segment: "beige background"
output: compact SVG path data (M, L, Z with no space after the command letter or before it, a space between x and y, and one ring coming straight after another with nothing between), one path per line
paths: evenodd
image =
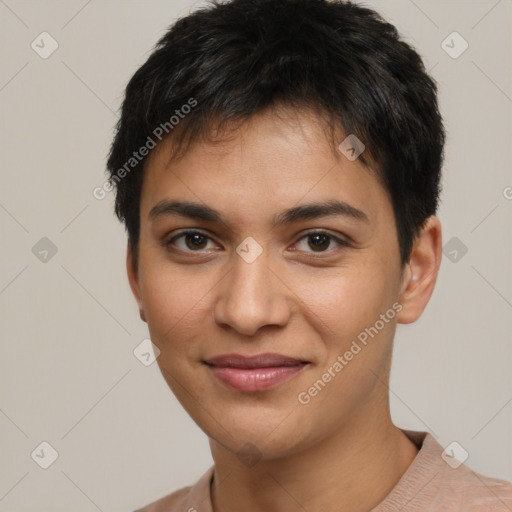
M201 1L40 1L0 0L1 69L0 73L1 151L0 223L2 231L0 276L1 340L0 377L0 511L129 511L197 479L212 462L205 435L194 425L168 389L156 365L145 367L132 352L147 335L146 325L141 322L125 276L125 233L112 214L112 195L101 201L93 198L92 189L103 184L105 160L124 86L171 22ZM440 87L440 102L449 135L440 216L443 223L445 244L455 236L469 251L453 263L453 247L447 247L435 293L423 317L416 324L399 327L390 389L393 417L398 426L433 432L443 447L456 439L469 453L468 466L490 476L512 479L511 287L511 219L512 199L511 152L511 0L459 1L397 0L366 2L381 11L420 52ZM58 459L47 469L40 468L30 455L45 440L58 452ZM46 30L60 45L51 56L43 60L30 46ZM455 30L470 44L456 60L449 56L440 44ZM42 237L48 237L58 250L43 263L31 250Z

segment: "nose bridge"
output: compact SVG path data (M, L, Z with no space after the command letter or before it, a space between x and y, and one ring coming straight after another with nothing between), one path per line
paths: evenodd
M258 250L250 240L244 245L245 240L233 255L233 262L231 271L224 281L215 305L214 314L217 323L229 325L236 330L244 334L253 334L261 327L265 325L283 325L287 320L289 313L287 304L282 287L279 282L268 267L271 263L269 251Z

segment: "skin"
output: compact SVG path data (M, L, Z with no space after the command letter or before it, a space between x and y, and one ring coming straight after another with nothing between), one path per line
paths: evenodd
M134 268L130 247L127 254L128 277L143 320L148 323L151 339L161 352L157 360L166 382L193 419L208 436L215 465L212 499L215 512L238 510L255 511L336 510L369 511L389 493L416 456L417 449L390 419L387 383L396 323L412 323L421 315L433 291L441 259L441 225L435 216L430 217L415 242L409 262L402 268L392 205L385 189L360 160L350 161L342 154L334 155L318 116L281 110L279 117L268 111L252 117L225 138L194 144L181 159L169 165L173 140L164 141L148 156L141 198L141 224L138 268ZM273 352L310 362L299 374L274 389L252 393L229 389L215 378L203 360L222 354L235 353L250 355ZM357 335L375 323L396 302L403 307L306 406L297 400L298 393L308 390L357 339ZM290 225L273 226L273 218L286 208L332 199L341 200L366 213L367 223L341 214L296 221ZM215 222L173 215L148 216L152 208L164 199L196 202L218 210L224 221ZM235 250L248 237L254 237L264 252L249 264ZM306 235L315 229L349 242L348 246L338 245L334 238L319 238L325 242L319 250ZM257 463L250 465L236 454L249 442ZM164 245L186 228L196 228L208 238L182 237Z

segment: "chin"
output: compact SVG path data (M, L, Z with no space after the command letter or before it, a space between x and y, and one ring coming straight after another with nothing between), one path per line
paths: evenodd
M215 442L219 444L229 451L236 454L240 457L245 454L256 456L263 460L273 460L286 457L304 449L304 439L308 437L307 432L303 431L305 425L300 426L296 417L293 419L293 413L288 417L284 414L278 414L274 411L263 412L255 408L252 414L247 412L242 415L234 409L232 414L225 411L220 416L225 419L221 426L212 422L210 418L197 418L196 422L205 433ZM206 424L201 425L200 420L206 420Z

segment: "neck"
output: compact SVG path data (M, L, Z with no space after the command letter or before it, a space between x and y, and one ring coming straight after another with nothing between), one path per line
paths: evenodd
M263 458L251 467L244 466L236 455L222 447L214 441L210 441L215 464L214 481L212 487L213 512L224 512L232 510L250 510L254 512L291 512L308 510L368 512L381 502L396 484L417 455L417 448L391 421L388 413L378 421L372 413L373 418L355 417L327 439L304 450L284 458L270 459Z

